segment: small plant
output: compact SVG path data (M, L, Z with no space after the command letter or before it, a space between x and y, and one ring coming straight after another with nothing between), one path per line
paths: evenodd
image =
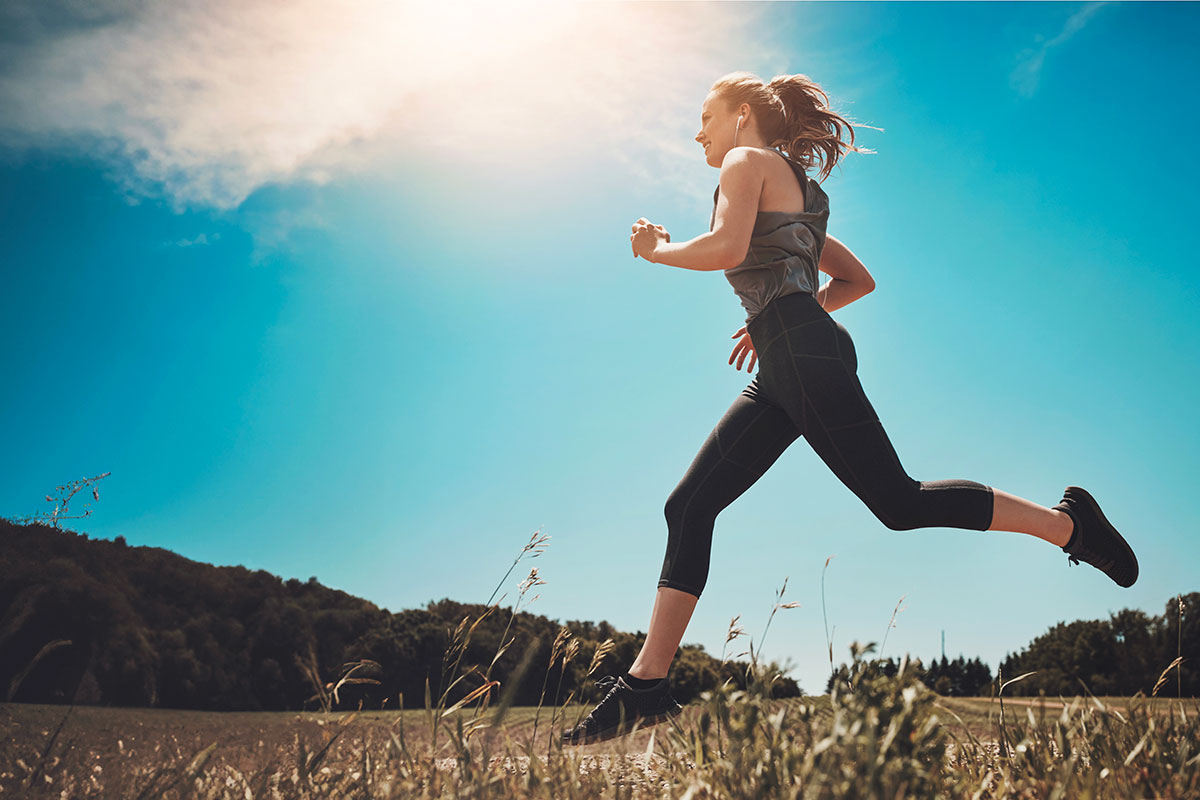
M54 511L37 513L14 518L10 521L20 524L27 524L31 522L46 520L56 529L60 529L60 519L81 519L87 517L93 512L88 503L84 504L84 513L72 516L67 516L68 505L73 496L87 486L92 486L92 496L95 501L99 500L98 488L92 485L111 475L110 471L92 478L86 478L75 481L69 484L56 487L57 497L45 495L45 502L55 503Z
M885 630L885 635L880 646L879 656L882 658L883 649L886 644L886 639L888 634L895 626L895 619L897 615L907 608L901 606L906 596L907 595L903 595L898 601L889 621L887 630Z
M304 702L318 701L323 712L328 713L332 711L333 706L340 702L338 693L342 686L349 684L370 684L379 685L380 681L372 678L354 677L355 672L369 669L380 670L380 666L377 662L367 659L345 663L342 668L343 672L336 682L323 682L320 677L319 668L313 647L310 642L307 661L296 655L296 662L309 679L317 691Z
M825 561L822 571L821 584L822 610L827 642L827 646L831 670L831 676L835 675L835 670L833 662L833 643L829 629L826 613L825 596L824 585L825 587L825 574L830 562L836 556L832 553ZM836 632L836 624L833 631Z
M518 554L490 597L486 609L471 623L469 615L464 616L451 636L449 645L443 656L438 698L435 703L428 678L425 683L425 708L431 735L430 750L435 753L438 736L444 719L470 703L480 700L480 704L464 728L463 718L456 716L457 736L454 728L450 726L450 739L462 758L465 754L467 741L473 733L499 724L507 707L504 702L493 720L478 719L479 715L489 702L493 692L501 683L490 678L491 669L513 641L506 638L520 602L531 588L547 583L538 576L536 567L532 569L529 576L519 584L520 595L486 673L480 673L477 667L472 670L480 675L481 684L449 708L447 703L451 690L471 672L455 677L474 631L483 620L498 608L505 595L494 603L492 601L519 562L529 553L531 558L539 556L546 549L549 536L542 535L538 528ZM535 595L526 605L537 599L539 595ZM556 652L550 662L558 656Z

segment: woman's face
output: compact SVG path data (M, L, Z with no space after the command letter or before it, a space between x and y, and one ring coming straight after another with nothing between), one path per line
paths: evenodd
M725 101L714 92L706 97L701 108L701 128L695 139L703 146L708 165L719 168L726 153L733 147L735 132L738 116L735 110L727 108Z

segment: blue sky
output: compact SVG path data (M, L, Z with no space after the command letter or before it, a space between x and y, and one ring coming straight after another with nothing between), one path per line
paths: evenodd
M805 691L822 691L829 670L820 583L838 662L852 640L880 641L902 597L883 655L940 656L980 656L992 666L1058 621L1102 618L1126 606L1159 614L1171 594L1195 590L1198 515L1192 506L1200 440L1190 407L1200 387L1197 270L1190 239L1198 165L1188 141L1197 120L1196 4L574 4L463 12L364 3L321 25L303 8L268 18L228 6L110 4L82 20L16 3L0 41L0 363L9 381L0 398L0 515L45 511L54 486L109 471L82 531L170 549L196 560L318 580L396 611L444 597L482 603L535 529L551 537L545 553L513 570L507 604L532 565L546 582L529 611L645 631L665 548L664 503L712 427L751 377L726 363L744 314L724 277L632 259L628 226L644 215L683 241L706 231L716 177L693 138L711 81L734 69L811 75L854 123L869 154L849 154L823 185L832 200L829 230L866 262L877 291L833 314L855 337L861 381L910 475L919 479L968 478L1053 506L1069 483L1089 489L1138 552L1142 575L1129 590L1028 534L943 529L887 531L800 440L717 521L710 578L684 639L719 653L733 615L757 642L785 577L787 608L771 623L764 654L789 663Z

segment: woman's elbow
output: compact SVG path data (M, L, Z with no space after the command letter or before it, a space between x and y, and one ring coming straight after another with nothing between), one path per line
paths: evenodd
M873 292L876 285L873 277L867 269L859 261L860 271L860 275L855 278L855 282L859 284L863 295Z
M748 244L744 246L727 246L720 251L716 262L717 266L713 267L714 270L727 270L738 266L746 260L749 252Z

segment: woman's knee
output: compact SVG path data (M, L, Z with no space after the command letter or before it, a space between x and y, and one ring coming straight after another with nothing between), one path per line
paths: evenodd
M708 572L716 515L687 494L676 491L668 499L664 508L668 531L667 544L660 584L699 595L705 586Z
M922 527L910 512L902 512L891 506L885 508L874 506L870 510L884 526L893 531L904 531Z
M992 506L991 493L986 485L960 479L929 481L910 480L881 494L869 507L890 530L899 531L941 526L985 530L991 525L984 518L989 520Z
M881 494L868 503L869 510L889 529L895 531L903 531L926 527L923 499L919 481L911 480L906 483Z
M711 502L698 495L695 487L682 485L670 494L664 506L664 514L669 526L674 528L691 527L710 527L715 520L718 510L713 508Z
M893 531L905 531L920 528L925 526L912 517L900 517L885 515L876 511L877 518L881 520L886 527Z
M677 489L668 496L664 508L664 514L669 524L682 516L683 507L686 502L681 492Z

